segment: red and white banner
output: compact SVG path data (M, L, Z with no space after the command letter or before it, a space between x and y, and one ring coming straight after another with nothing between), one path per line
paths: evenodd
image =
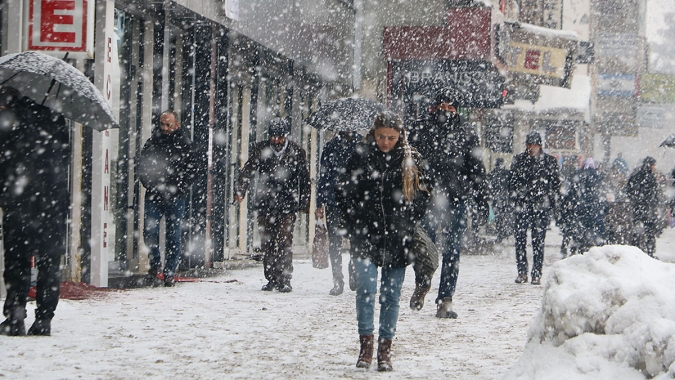
M74 52L89 53L93 52L93 16L88 4L93 0L29 0L28 45L28 50Z

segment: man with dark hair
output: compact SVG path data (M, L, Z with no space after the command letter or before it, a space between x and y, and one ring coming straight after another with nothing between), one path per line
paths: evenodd
M518 276L514 282L519 283L526 283L528 279L528 266L526 252L527 230L531 229L533 253L532 278L531 285L540 285L544 255L544 243L551 212L555 210L560 188L560 178L558 165L556 159L542 150L542 139L538 131L531 131L526 137L526 151L515 156L511 167L510 188L511 193L514 198L515 212L515 246Z
M467 205L472 198L476 206L479 225L487 222L489 212L487 187L485 181L485 169L480 156L479 140L472 126L461 122L458 110L462 97L453 89L444 89L437 94L434 115L418 125L411 133L410 142L422 155L427 167L426 171L433 180L433 196L424 223L428 234L440 248L443 256L439 291L436 301L438 318L457 318L457 314L452 309L452 301L458 277L460 253L463 235L467 227ZM410 305L423 305L423 299L430 286L428 280L416 278L416 288ZM441 229L442 239L436 236L437 228Z
M144 208L144 240L149 249L150 268L148 272L148 282L154 286L161 280L157 277L162 273L164 285L170 287L175 285L175 273L181 254L182 222L186 204L186 198L195 168L193 160L192 143L184 132L176 113L170 109L160 114L159 125L145 144L142 150L138 167L140 180L146 189ZM165 263L163 272L159 247L159 238L160 220L166 218L166 248Z
M5 264L4 279L7 291L3 312L6 318L0 325L0 335L18 336L25 335L26 304L31 280L31 257L35 256L37 271L35 322L28 331L28 335L50 335L52 319L59 300L61 275L60 270L61 255L66 251L67 222L70 204L68 168L70 164L70 132L63 117L21 95L18 90L5 86L0 89L0 178L0 206L3 210L4 258Z
M277 290L286 293L292 291L291 282L293 269L292 256L293 231L298 210L308 214L310 203L310 189L311 185L305 151L301 146L287 138L291 130L289 121L279 118L271 119L268 129L269 139L256 144L242 170L235 187L235 200L242 202L252 179L256 172L259 174L253 201L253 208L257 210L265 277L269 282L262 287L263 291Z

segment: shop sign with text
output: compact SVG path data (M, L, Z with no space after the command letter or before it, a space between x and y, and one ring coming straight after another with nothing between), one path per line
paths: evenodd
M89 57L93 56L93 13L92 0L29 0L28 38L28 49L33 50L51 52L60 52L81 53Z

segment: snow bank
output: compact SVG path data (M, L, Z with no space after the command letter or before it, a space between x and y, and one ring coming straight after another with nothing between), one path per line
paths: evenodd
M505 375L505 379L642 379L648 378L667 379L675 377L675 299L672 295L675 284L675 265L652 259L637 248L625 246L607 246L592 249L584 255L577 255L558 262L552 267L546 280L541 309L530 327L527 344L522 356L513 368Z

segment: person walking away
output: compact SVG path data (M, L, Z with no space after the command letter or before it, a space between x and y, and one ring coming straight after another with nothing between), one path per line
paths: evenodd
M515 210L515 246L518 276L514 282L519 283L526 283L528 279L528 265L526 252L527 230L531 230L533 253L532 278L531 285L540 285L543 265L545 237L551 211L555 209L560 187L559 169L556 159L543 151L541 135L536 131L531 131L526 137L526 150L515 156L511 168L510 191L514 198Z
M659 203L662 197L661 190L655 175L656 166L656 162L654 158L648 156L643 161L642 165L630 176L626 185L626 193L630 201L634 226L632 244L647 253L650 257L654 257L656 237L659 232L657 227Z
M3 210L4 260L4 277L7 293L3 309L6 318L0 325L0 335L17 336L26 335L24 321L26 317L26 306L31 280L31 257L34 256L37 270L35 321L29 329L27 335L51 336L51 323L59 301L61 276L60 269L61 257L66 251L67 221L70 207L69 178L69 167L71 156L70 132L63 117L21 95L17 89L4 85L0 90L0 178L0 206Z
M291 281L293 271L292 256L293 231L298 210L308 214L310 205L310 182L308 166L304 149L287 137L292 130L287 120L276 118L271 120L268 126L269 140L257 142L242 170L235 186L235 200L242 202L252 179L257 171L259 175L253 197L253 209L258 212L258 223L263 254L264 276L269 282L262 287L263 291L277 290L286 293L292 291Z
M377 298L380 303L377 361L379 371L389 371L393 369L390 356L391 344L395 334L399 310L400 293L409 259L408 254L412 241L415 225L424 215L430 194L427 188L419 154L409 146L400 116L392 111L384 111L378 115L364 142L357 145L347 164L345 172L340 175L336 195L345 220L349 220L347 227L355 270L356 288L356 313L361 347L356 366L360 368L368 368L372 360L374 335L374 305ZM378 267L381 267L380 296L376 298Z
M573 211L573 219L578 224L578 229L575 234L575 251L581 253L587 252L591 247L604 245L605 231L605 217L607 205L606 198L606 191L602 175L596 168L594 159L589 157L584 160L582 168L576 171L572 178L572 184L570 192L574 201L571 206Z
M633 228L630 201L626 193L626 186L628 179L624 173L623 166L615 161L605 176L608 189L607 197L608 207L605 224L606 228L606 244L613 244L628 245L632 243Z
M411 143L422 155L433 183L433 192L429 210L423 222L426 231L442 252L442 264L439 289L436 300L437 308L436 317L457 319L457 313L451 309L459 271L460 252L464 233L467 227L467 205L472 199L477 208L476 212L478 225L486 224L489 215L488 194L485 171L480 155L480 147L478 137L471 125L462 123L457 110L461 102L461 96L453 89L444 89L437 94L435 112L433 116L421 122L411 134ZM422 284L416 279L419 288L428 290L430 285ZM414 295L419 293L423 301L426 292L415 291ZM442 237L438 237L436 233L440 227Z
M360 140L360 136L355 132L341 131L325 145L321 155L320 166L320 174L317 191L317 207L315 211L315 218L320 221L325 215L329 244L329 256L331 264L334 287L330 290L329 294L337 296L343 293L344 285L344 276L342 270L342 254L341 250L343 234L339 231L345 229L341 213L336 200L334 188L337 183L338 175L344 172L346 163L353 152L356 145ZM350 290L354 290L354 284L351 260L349 267Z
M510 174L509 170L504 167L504 158L497 158L495 161L495 167L487 176L487 181L494 214L495 229L497 234L495 244L500 245L502 241L512 234L512 215L513 211L510 200L509 193L509 180Z
M575 250L577 246L573 241L578 229L578 222L574 216L574 211L576 203L575 195L572 189L574 175L578 169L578 158L575 156L564 156L562 162L562 167L560 171L561 183L559 203L556 208L556 224L561 231L562 237L560 253L562 258L566 258L569 255L577 254Z
M149 261L150 267L147 278L148 283L153 286L161 284L159 277L163 276L164 286L170 287L175 285L175 274L181 254L182 223L186 205L186 197L196 169L194 163L192 144L180 122L178 115L173 110L166 110L160 115L158 128L154 129L152 136L147 140L141 152L138 168L140 181L146 189L144 205L144 240L149 250ZM166 222L166 245L165 264L162 270L161 257L159 247L160 222L163 217Z

